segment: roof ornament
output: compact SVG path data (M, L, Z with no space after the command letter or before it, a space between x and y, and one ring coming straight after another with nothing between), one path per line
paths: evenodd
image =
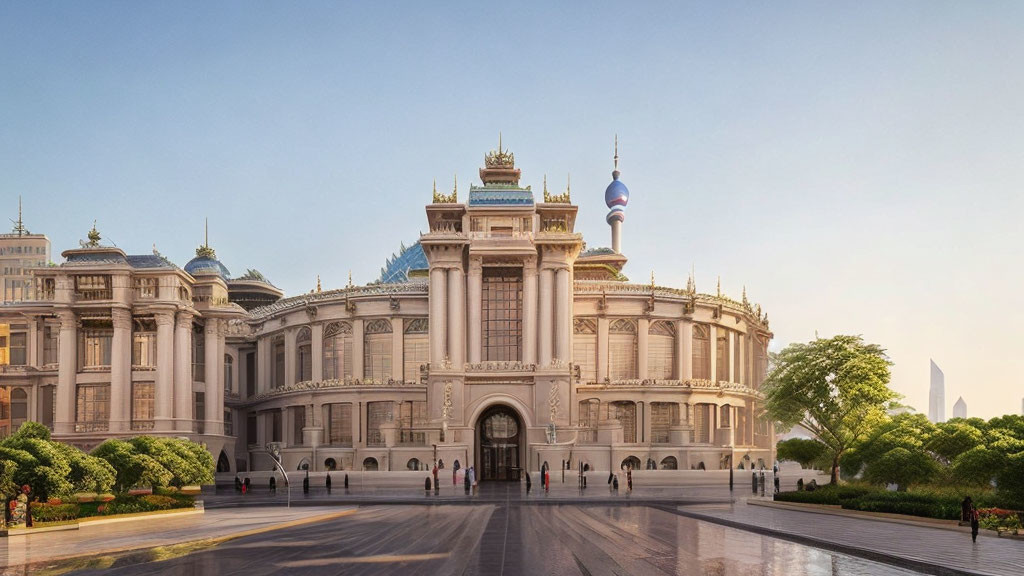
M100 247L101 236L96 226L96 220L94 220L93 226L87 234L88 241L79 241L81 248L96 248Z
M614 170L618 172L618 162L619 158L618 154L617 135L615 133L614 142Z
M691 294L693 294L696 292L693 265L691 265L691 270L687 280L686 291Z
M651 272L651 281L650 281L652 289L655 285L655 275L653 269Z
M318 293L322 292L321 281L319 273L317 276L316 291Z
M352 274L351 268L348 273L348 282L347 287L352 289L353 285Z
M544 181L544 190L543 194L545 203L570 204L571 200L570 192L571 188L571 174L567 174L567 184L566 191L562 194L553 195L548 192L546 185L546 174Z
M746 294L745 285L743 286L742 297L742 304L745 309L750 310L751 306Z
M204 257L212 259L216 259L215 251L209 246L208 237L208 219L206 217L204 227L204 243L196 248L196 257Z
M722 297L721 290L721 285L720 276L718 276L717 283L717 297L720 298Z
M14 224L12 232L17 235L21 236L30 234L29 230L24 226L22 218L22 198L19 194L19 199L18 218L16 221L12 220Z
M454 188L452 194L448 195L442 194L437 191L436 184L436 179L434 180L433 193L433 203L437 204L450 203L457 203L457 175L456 175Z

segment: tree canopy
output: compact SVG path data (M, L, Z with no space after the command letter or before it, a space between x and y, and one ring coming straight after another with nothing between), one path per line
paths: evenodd
M799 424L808 430L824 445L831 460L831 482L838 482L839 461L845 451L869 432L873 426L885 417L884 406L898 396L889 388L891 363L880 346L865 343L860 336L839 335L829 339L817 339L807 343L793 343L772 357L772 366L763 386L768 414L784 428Z

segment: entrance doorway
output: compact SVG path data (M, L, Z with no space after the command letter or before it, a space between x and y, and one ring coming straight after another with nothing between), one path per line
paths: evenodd
M520 420L515 411L508 406L498 405L487 409L481 416L478 422L478 443L481 457L477 460L480 464L479 479L483 481L489 480L518 481L520 472L520 445L523 432Z

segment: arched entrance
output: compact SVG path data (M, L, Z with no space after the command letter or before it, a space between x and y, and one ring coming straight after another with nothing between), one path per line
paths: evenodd
M521 444L525 437L521 420L515 410L505 405L495 405L483 412L478 421L477 430L477 443L479 451L479 469L477 473L479 480L502 480L506 481L517 480L521 466Z

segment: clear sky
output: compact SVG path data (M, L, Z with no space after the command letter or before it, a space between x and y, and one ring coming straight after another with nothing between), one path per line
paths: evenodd
M210 217L210 242L234 275L255 267L290 295L310 290L319 274L326 288L375 280L386 257L423 231L432 180L445 192L457 173L463 194L501 130L523 173L523 184L560 190L571 172L573 200L581 207L577 226L591 246L610 244L602 195L610 177L613 135L619 133L622 176L632 193L622 238L632 280L682 286L693 265L699 290L713 292L719 274L724 292L738 299L743 287L769 314L777 348L818 334L857 333L889 350L893 362L893 387L921 412L926 412L930 357L946 372L948 414L961 394L971 415L986 417L1020 410L1024 390L1022 241L1024 237L1024 3L1017 2L565 3L303 2L14 2L0 2L0 213L13 219L21 193L29 229L49 235L57 252L77 245L96 218L104 238L135 254L156 248L182 266L202 240L204 217Z

